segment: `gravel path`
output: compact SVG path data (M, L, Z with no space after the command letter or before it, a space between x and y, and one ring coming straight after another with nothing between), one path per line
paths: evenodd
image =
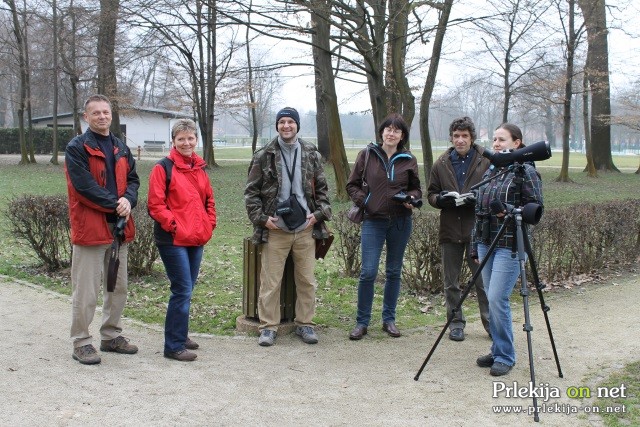
M532 415L494 414L495 405L531 406L531 399L492 397L495 378L490 377L487 370L475 366L475 357L487 352L490 342L477 320L466 327L467 338L462 344L443 339L418 382L413 378L441 330L432 328L408 331L399 339L388 338L375 324L363 341L349 342L344 331L321 331L319 345L305 345L295 335L279 336L275 347L259 348L254 337L195 336L201 345L196 362L182 363L162 358L163 331L126 319L125 335L141 348L137 355L102 354L102 365L86 366L72 360L69 337L70 299L28 283L0 276L0 397L0 425L43 425L74 426L99 424L168 426L183 422L193 425L222 425L423 426L427 425L476 426L534 424ZM566 398L567 387L593 387L602 376L638 358L640 347L637 325L640 320L638 289L640 278L637 274L617 284L585 287L549 299L551 322L564 376L559 379L537 296L531 299L536 381L561 390L561 397L548 399L544 407L575 408L578 414L540 414L541 425L602 425L600 417L583 413L592 402ZM521 330L523 306L519 297L514 299L514 326L519 362L509 375L502 378L507 386L527 386L529 379L525 335ZM96 318L92 332L98 335Z

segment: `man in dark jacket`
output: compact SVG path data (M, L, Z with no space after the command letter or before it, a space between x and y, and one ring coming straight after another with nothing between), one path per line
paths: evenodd
M464 258L472 272L476 271L477 265L470 257L471 230L474 224L474 213L475 197L470 194L466 195L471 187L479 182L490 164L488 160L482 157L483 148L475 144L476 134L475 126L469 117L462 117L453 121L449 127L450 138L453 145L433 163L428 190L428 201L434 207L440 209L440 220L439 241L441 249L446 305L449 318L453 315L453 309L459 304L463 288L459 281ZM489 311L487 298L481 277L477 277L475 284L482 322L485 329L489 333ZM449 339L456 341L464 341L465 318L461 309L456 312L450 326ZM444 195L449 192L457 193L463 196Z
M296 294L295 315L296 333L307 345L319 342L312 321L315 311L315 241L312 233L314 223L330 219L331 213L327 183L320 154L314 145L299 139L300 121L298 112L293 108L285 107L277 113L276 120L277 137L255 153L251 162L244 194L248 216L254 227L253 242L262 245L260 283L258 306L258 315L260 319L260 331L259 346L269 346L274 345L280 319L280 295L282 278L286 260L291 251L293 257Z
M72 357L83 364L99 364L101 359L93 345L89 327L94 317L98 292L103 285L103 312L100 330L102 351L131 354L139 350L120 334L122 330L121 316L127 299L127 243L133 240L135 232L131 211L137 204L139 181L132 153L123 142L110 133L111 118L111 105L109 99L102 95L92 95L85 103L83 116L89 127L84 134L76 137L68 144L65 153L65 161L73 251L71 271L72 293L72 315L71 336L74 348ZM119 267L113 292L107 292L106 279L112 245L114 241L114 229L119 226L123 227L119 252Z

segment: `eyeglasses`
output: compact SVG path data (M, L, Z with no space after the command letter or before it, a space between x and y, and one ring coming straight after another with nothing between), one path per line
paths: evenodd
M384 132L389 133L398 134L402 134L402 130L400 129L395 128L391 127L385 127L384 130Z

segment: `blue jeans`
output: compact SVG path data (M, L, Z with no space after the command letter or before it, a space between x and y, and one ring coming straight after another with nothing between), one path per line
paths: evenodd
M184 247L169 245L161 245L158 249L170 282L171 294L168 305L165 323L165 336L164 353L170 353L177 352L185 349L185 343L188 333L190 303L193 289L197 279L203 253L203 246Z
M490 319L490 330L493 341L491 352L496 362L500 362L510 366L514 365L516 361L512 323L512 315L510 305L510 297L517 279L520 274L520 267L518 257L512 257L512 250L505 248L496 248L488 260L482 271L482 276L489 303ZM484 259L490 246L478 244L478 255L480 260Z
M382 249L386 242L386 277L384 291L382 318L383 322L395 322L395 314L397 302L399 296L403 257L412 229L412 216L387 219L367 219L362 223L361 236L362 269L359 277L358 294L357 325L368 326L370 322L374 293L374 284L377 276Z

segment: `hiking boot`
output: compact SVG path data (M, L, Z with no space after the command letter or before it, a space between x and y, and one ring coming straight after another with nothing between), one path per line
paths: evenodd
M296 335L300 336L303 342L310 344L315 344L318 342L318 338L313 328L309 326L300 326L296 328Z
M478 357L476 361L477 365L481 367L491 367L494 363L494 359L491 353L487 355Z
M73 359L78 361L82 364L92 365L93 364L101 364L101 359L93 345L89 344L82 346L74 348L72 356Z
M464 332L462 328L455 328L450 331L449 335L449 339L455 341L462 341L465 339Z
M495 376L502 376L508 374L512 368L512 366L499 362L494 362L492 366L491 365L490 375Z
M199 344L187 337L186 341L185 342L185 348L189 350L195 350L199 348Z
M134 354L138 352L137 346L129 344L129 339L122 336L119 336L114 339L110 340L102 340L100 348L101 351L121 353L122 354Z
M258 343L261 346L271 346L275 343L276 333L276 332L271 330L265 329L266 330L262 330L259 338Z
M185 362L189 362L193 361L197 358L196 354L185 349L177 352L164 352L164 357L176 360Z

